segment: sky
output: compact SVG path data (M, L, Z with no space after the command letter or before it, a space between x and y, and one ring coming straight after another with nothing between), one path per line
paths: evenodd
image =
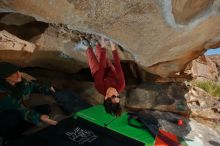
M210 49L204 54L207 55L220 54L220 47L216 49Z

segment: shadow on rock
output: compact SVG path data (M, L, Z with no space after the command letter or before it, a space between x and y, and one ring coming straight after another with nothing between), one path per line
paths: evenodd
M191 111L190 110L187 105L186 99L185 98L185 94L188 93L188 88L182 83L147 83L139 85L138 86L127 91L127 94L125 104L126 109L133 111L137 111L141 114L145 115L150 114L157 119L161 126L161 129L174 134L182 138L184 138L191 130L191 128L189 124L189 118L188 118ZM180 120L183 123L179 123Z
M170 112L175 113L184 114L188 115L190 113L190 109L187 106L186 100L184 96L188 92L188 88L182 83L146 83L138 86L127 91L127 96L125 104L126 107L130 109L138 109L138 110L142 109L146 109L162 111Z
M216 141L209 141L210 144L214 146L220 146L220 143Z

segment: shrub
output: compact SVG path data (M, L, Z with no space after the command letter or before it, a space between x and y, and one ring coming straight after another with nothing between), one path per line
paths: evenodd
M213 96L218 97L220 98L220 85L213 81L205 80L203 81L195 81L194 80L193 85L203 89L204 90L208 93Z

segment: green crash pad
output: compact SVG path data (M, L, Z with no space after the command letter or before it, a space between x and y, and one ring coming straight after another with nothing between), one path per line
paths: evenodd
M90 108L82 110L81 111L76 113L75 115L76 117L80 117L98 125L104 127L110 123L111 123L111 121L115 120L117 117L111 115L107 113L106 112L103 105L96 105L98 106L94 106Z
M155 141L155 139L148 131L144 129L140 129L133 127L128 124L128 114L125 112L119 117L113 121L108 125L107 124L107 128L111 130L126 136L136 140L145 144L145 146L153 146ZM139 124L137 121L135 125L137 125Z
M110 130L125 136L140 142L144 144L142 145L149 146L153 146L155 141L155 140L148 131L144 129L140 129L133 127L128 124L128 116L126 112L121 115L120 117L116 117L111 115L107 113L106 112L103 105L98 105L81 111L76 113L75 117L79 117L96 124L100 126L105 127ZM137 124L139 124L138 121Z

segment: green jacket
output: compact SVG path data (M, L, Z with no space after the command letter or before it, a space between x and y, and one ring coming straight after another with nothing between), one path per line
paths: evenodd
M35 81L30 82L24 79L19 83L18 83L13 87L4 81L1 81L0 84L0 92L6 92L7 94L3 97L1 97L0 102L0 111L6 110L9 109L16 109L20 111L26 121L33 123L37 125L40 124L40 114L24 106L22 102L24 100L22 99L27 99L31 93L37 93L50 94L50 90L51 84L41 84Z

